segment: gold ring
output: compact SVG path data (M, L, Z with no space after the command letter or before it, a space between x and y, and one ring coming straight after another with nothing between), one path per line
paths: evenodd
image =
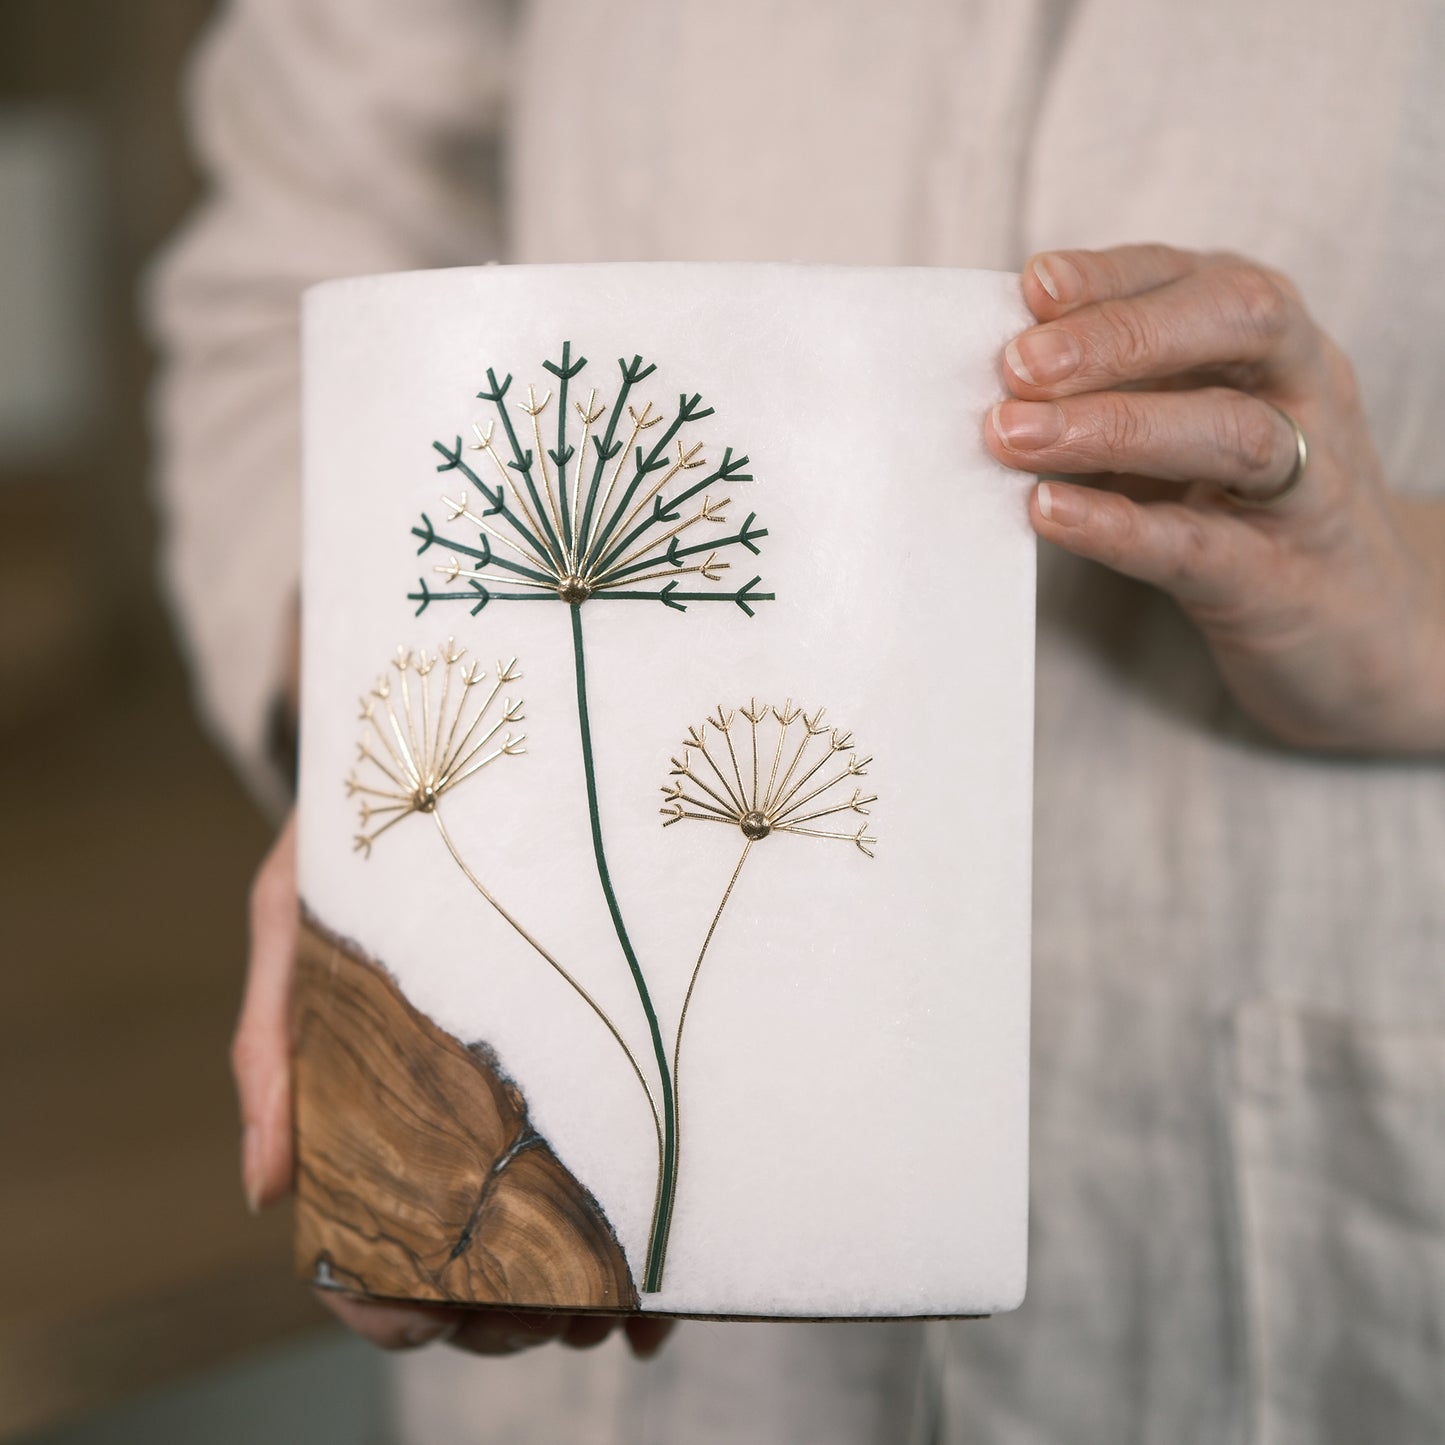
M1237 505L1256 508L1265 508L1275 505L1293 492L1301 481L1308 462L1308 446L1302 429L1290 414L1272 403L1265 402L1288 424L1293 434L1295 446L1295 458L1289 474L1275 490L1262 497L1244 495L1229 486L1221 489Z

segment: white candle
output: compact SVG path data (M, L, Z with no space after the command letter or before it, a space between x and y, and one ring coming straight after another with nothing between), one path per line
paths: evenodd
M980 441L1003 343L1026 323L1014 276L948 270L644 264L482 268L334 281L306 297L304 650L300 882L307 909L333 947L303 1008L299 1142L322 1162L301 1184L300 1267L376 1293L729 1315L888 1316L989 1313L1016 1307L1024 1292L1034 559L1024 479L993 462ZM601 1250L604 1297L567 1298L578 1272L529 1259L497 1267L538 1187L528 1172L566 1180L583 1225L560 1224L543 1251ZM517 1111L471 1136L453 1117L473 1042L491 1050L487 1078L510 1080ZM315 1183L343 1157L370 1209L396 1214L408 1246L368 1244L356 1204ZM365 978L396 993L392 1024L330 1008L319 978ZM398 1104L364 1065L410 1052L419 1096ZM390 1109L391 1122L369 1146L363 1122ZM398 1263L431 1230L423 1267ZM398 1110L441 1113L396 1127Z

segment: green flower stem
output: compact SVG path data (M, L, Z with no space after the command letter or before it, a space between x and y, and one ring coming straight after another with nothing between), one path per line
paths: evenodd
M626 929L607 866L601 828L586 693L586 677L580 605L572 605L571 610L578 712L594 852L599 878L618 939L627 962L648 1023L660 1077L663 1119L663 1139L657 1192L647 1254L643 1293L654 1293L660 1290L676 1179L676 1149L677 1119L672 1076L658 1021L647 984Z

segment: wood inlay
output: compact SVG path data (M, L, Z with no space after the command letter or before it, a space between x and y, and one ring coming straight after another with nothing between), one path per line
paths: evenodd
M625 1257L599 1205L530 1125L524 1098L484 1045L460 1043L411 1006L386 970L306 916L302 924L295 1009L297 1186L296 1264L302 1277L371 1295L446 1302L576 1309L635 1310L639 1300Z

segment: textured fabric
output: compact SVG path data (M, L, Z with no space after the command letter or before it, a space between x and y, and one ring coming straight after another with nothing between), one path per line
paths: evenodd
M542 0L506 13L466 1L249 0L216 29L192 95L219 196L164 265L156 296L173 357L163 397L171 573L216 724L260 777L260 728L295 563L295 291L325 273L456 261L757 258L1016 266L1036 247L1154 239L1244 252L1285 269L1356 364L1387 472L1401 489L1445 492L1437 439L1444 392L1445 10L1439 3L1150 5L1138 0L912 0L887 6L855 0L618 0L585 6ZM1132 1442L1425 1442L1445 1438L1445 772L1440 765L1323 760L1273 748L1233 710L1196 637L1156 593L1070 559L1043 557L1039 636L1032 1272L1029 1301L1007 1319L934 1327L687 1326L655 1370L553 1349L508 1366L436 1352L400 1364L407 1440L749 1441ZM505 239L482 163L501 134Z
M590 1352L545 1347L514 1358L480 1360L437 1349L400 1361L396 1371L396 1434L409 1445L719 1445L727 1442L763 1442L767 1445L857 1445L908 1440L924 1338L921 1328L890 1325L745 1325L695 1321L681 1327L656 1361L635 1362L617 1338Z

